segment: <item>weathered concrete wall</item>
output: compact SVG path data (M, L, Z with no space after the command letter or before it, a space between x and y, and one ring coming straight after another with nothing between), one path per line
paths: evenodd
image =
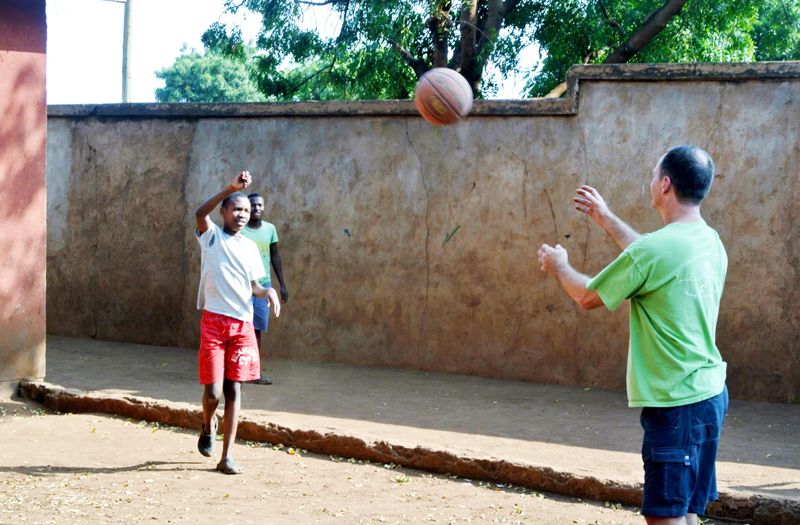
M569 98L525 107L514 117L502 103L477 104L474 116L458 127L434 128L415 116L409 102L380 105L240 105L223 108L186 106L51 108L48 180L50 185L48 326L50 333L164 345L197 346L200 314L195 309L200 256L193 234L193 209L243 168L255 176L253 189L266 195L266 215L278 228L283 265L291 297L266 339L269 355L440 371L524 380L624 387L628 310L583 312L570 302L554 280L539 273L535 252L543 242L563 244L576 268L593 275L620 253L611 239L571 207L574 189L585 182L598 187L617 214L643 232L661 227L646 190L653 165L669 146L694 143L708 150L717 162L717 178L702 211L727 245L730 263L717 340L730 367L729 384L734 397L796 403L800 398L797 303L800 257L795 200L800 196L800 66L763 65L576 68L571 73Z
M19 379L27 377L40 378L45 375L45 302L46 224L45 149L47 126L47 113L45 93L46 37L45 0L8 0L0 3L0 220L3 224L0 228L0 398L7 397L13 390Z

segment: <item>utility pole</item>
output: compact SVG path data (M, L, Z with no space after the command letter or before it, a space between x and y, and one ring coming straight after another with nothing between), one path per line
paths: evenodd
M122 103L130 103L132 100L132 73L133 45L132 22L132 15L134 0L125 0L124 19L123 48L122 71Z

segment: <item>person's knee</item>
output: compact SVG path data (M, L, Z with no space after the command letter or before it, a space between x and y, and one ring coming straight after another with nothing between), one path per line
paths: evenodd
M240 396L241 387L241 383L236 381L225 379L223 385L223 389L226 401L236 401Z
M218 383L211 384L205 385L205 395L206 399L212 402L219 402L223 392L223 384Z

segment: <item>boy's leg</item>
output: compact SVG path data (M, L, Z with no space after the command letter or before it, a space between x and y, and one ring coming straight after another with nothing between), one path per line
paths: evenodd
M264 298L258 298L252 297L254 312L253 324L255 331L255 335L259 352L260 354L261 346L261 333L268 331L269 313L269 308L267 305L267 300ZM253 381L254 384L265 385L271 385L273 380L261 374L259 379Z
M241 404L241 383L237 381L233 381L226 378L223 383L223 389L225 398L224 419L224 432L222 458L218 466L219 469L226 473L233 474L241 473L244 470L237 464L233 460L230 453L232 445L235 439L236 433L238 426L238 420Z
M198 374L199 382L205 387L202 398L203 420L198 441L198 449L201 454L207 457L213 456L217 429L216 411L222 392L222 382L224 376L225 342L225 333L227 325L227 317L205 311L201 323L201 343L198 355Z
M223 392L223 384L222 381L204 385L204 391L202 400L203 414L203 425L205 430L211 430L211 421L216 412L219 402Z
M256 338L252 323L232 319L229 328L230 338L226 349L225 362L225 376L222 386L223 393L225 397L223 450L222 458L216 469L228 474L240 474L244 469L236 463L231 456L232 446L235 440L241 403L241 383L258 379L260 372L260 361Z
M659 517L645 516L646 523L649 525L697 525L697 516L693 514L687 514L686 516L678 517ZM694 516L693 522L690 516Z

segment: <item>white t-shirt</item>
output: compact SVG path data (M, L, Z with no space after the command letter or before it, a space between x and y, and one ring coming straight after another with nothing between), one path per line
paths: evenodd
M257 281L266 275L257 246L254 242L238 233L232 236L227 234L213 222L211 227L201 235L197 229L195 234L202 249L201 260L201 273L197 305L199 309L249 322L253 321L252 292L251 281Z

